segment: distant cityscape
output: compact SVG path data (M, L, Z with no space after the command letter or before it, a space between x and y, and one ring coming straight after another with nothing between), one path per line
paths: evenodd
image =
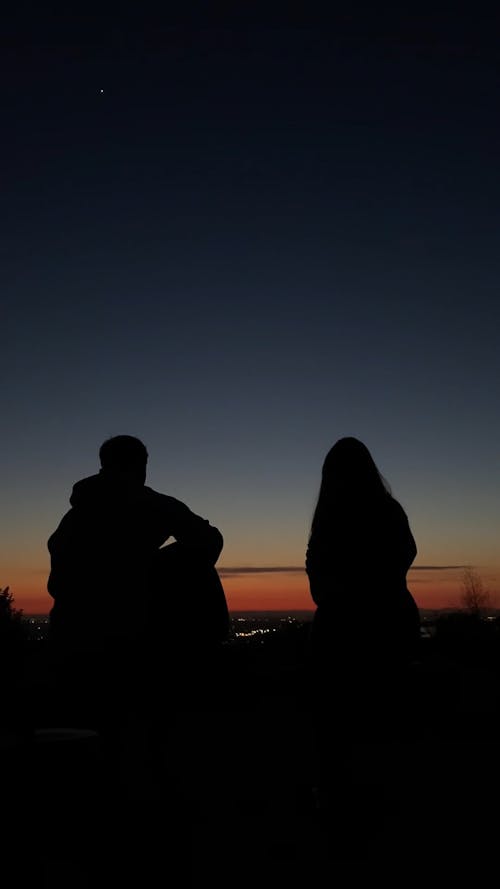
M228 643L243 643L249 641L256 642L260 640L264 641L272 636L281 632L297 629L312 619L313 612L309 611L287 612L268 611L270 612L236 612L231 615L231 625ZM22 616L22 620L28 640L43 641L47 638L49 629L49 619L48 615L39 614Z
M314 611L262 611L258 612L233 612L230 616L231 623L229 644L265 641L279 633L290 632L295 629L299 629L312 620ZM22 620L28 640L43 641L47 639L49 628L49 617L45 614L23 614ZM442 609L436 610L426 609L421 611L422 637L427 638L432 635L438 618L455 612L459 609ZM499 611L492 609L484 619L488 621L499 619Z

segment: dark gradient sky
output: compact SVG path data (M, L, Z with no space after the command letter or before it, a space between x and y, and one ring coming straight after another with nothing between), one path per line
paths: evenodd
M220 527L227 543L221 557L231 606L309 605L301 567L324 454L336 438L351 433L363 439L408 512L419 550L416 570L409 583L422 606L449 602L459 585L457 565L474 564L500 599L499 416L499 135L500 79L497 17L473 18L360 10L327 22L275 17L137 14L138 5L123 4L117 16L86 11L51 16L28 6L5 20L1 50L2 114L1 312L3 383L0 389L2 440L1 576L21 606L46 605L47 537L64 513L73 481L96 470L98 445L109 435L125 432L141 436L151 452L149 484L180 497ZM298 566L297 572L248 572L251 567Z

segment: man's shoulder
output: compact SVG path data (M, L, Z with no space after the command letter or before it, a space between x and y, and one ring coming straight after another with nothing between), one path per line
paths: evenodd
M169 508L173 511L188 511L187 505L177 498L167 494L157 491L150 487L145 485L143 489L144 498L150 503L158 508L168 509Z
M94 475L83 478L74 483L70 498L70 503L73 507L76 503L78 505L80 501L88 495L97 491L102 484L102 480L99 474L94 474Z

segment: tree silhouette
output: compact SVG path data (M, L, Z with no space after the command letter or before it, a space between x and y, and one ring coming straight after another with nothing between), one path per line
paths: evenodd
M24 641L25 637L22 619L23 611L14 607L14 598L8 586L0 590L0 668L2 675L2 706L0 710L0 726L7 726L10 730L14 726L18 727L20 709L22 705L19 692L19 683L22 677L24 669Z
M22 624L23 610L14 607L14 598L8 586L0 590L0 635L3 637L19 637L22 633Z
M462 572L462 595L461 600L464 608L470 614L480 617L487 608L490 601L489 591L484 587L482 579L477 571L471 566L465 566Z

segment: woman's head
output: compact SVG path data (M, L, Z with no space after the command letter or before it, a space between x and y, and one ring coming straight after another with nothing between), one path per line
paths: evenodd
M388 486L379 471L367 446L356 437L342 437L334 444L325 457L322 469L322 481L328 484L349 489L388 490Z
M367 446L357 438L348 436L339 439L328 452L323 463L320 489L313 524L321 516L326 516L340 504L343 508L351 502L359 504L360 501L370 502L391 493L390 488L378 469Z

